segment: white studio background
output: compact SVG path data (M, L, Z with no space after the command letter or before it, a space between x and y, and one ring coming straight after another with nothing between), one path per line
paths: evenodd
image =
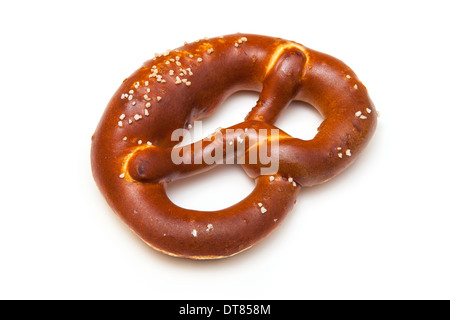
M193 1L4 1L0 3L0 101L1 119L0 284L0 299L419 299L450 298L450 271L449 134L450 103L448 97L450 57L448 8L445 1L236 1L217 2ZM110 210L94 183L90 169L90 139L109 99L124 79L155 53L180 46L184 42L236 32L265 34L297 41L311 48L328 53L346 62L366 85L380 113L377 132L366 150L353 166L330 182L301 192L296 206L281 226L270 236L250 250L231 258L215 261L193 261L165 256L146 246ZM251 191L252 184L238 167L227 167L170 187L171 198L179 205L200 209L217 209L238 202ZM320 120L313 110L294 104L276 125L298 137L311 137ZM207 124L212 128L240 122L256 101L257 94L236 94Z

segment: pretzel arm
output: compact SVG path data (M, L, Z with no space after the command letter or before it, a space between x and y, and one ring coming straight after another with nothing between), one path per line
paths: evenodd
M256 105L247 115L246 120L255 120L262 121L273 124L276 120L282 111L297 95L300 88L302 73L303 75L306 58L302 51L295 47L282 50L278 58L277 63L273 66L269 66L263 83L263 87Z

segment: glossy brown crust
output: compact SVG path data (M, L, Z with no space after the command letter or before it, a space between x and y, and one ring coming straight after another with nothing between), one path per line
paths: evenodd
M190 43L150 60L124 81L109 103L92 139L91 161L94 178L109 204L137 235L154 248L170 255L199 259L223 258L238 253L252 246L273 231L291 209L301 187L313 186L333 178L351 164L367 144L376 127L376 111L364 86L351 69L342 62L330 56L307 48L295 42L264 36L245 34L237 34ZM281 131L276 137L269 135L268 140L279 138L279 170L270 175L261 175L261 164L243 164L244 171L257 182L255 189L247 198L228 208L210 213L180 208L170 201L165 192L166 183L214 168L206 163L175 165L171 160L171 152L177 142L170 139L174 129L186 128L195 121L212 114L228 96L239 90L251 90L261 92L259 100L243 122L232 127L233 129L278 129L273 125L281 111L293 100L309 102L322 114L324 120L314 139L307 141L294 138ZM206 139L197 142L202 147L183 153L184 157L194 159L217 145L238 139L237 135L226 135L222 128L223 139ZM247 142L252 141L252 130L244 135ZM248 144L246 154L255 145Z

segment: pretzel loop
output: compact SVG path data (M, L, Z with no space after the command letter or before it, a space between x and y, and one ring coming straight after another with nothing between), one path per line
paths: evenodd
M138 236L155 249L171 255L199 259L209 259L227 257L247 249L272 232L290 211L301 188L315 185L333 178L352 163L370 140L376 125L376 112L365 88L350 68L339 60L291 41L263 36L238 34L195 42L158 56L145 64L125 81L111 100L93 137L91 156L94 178L110 205ZM226 209L209 212L183 209L173 204L164 190L168 183L206 171L220 164L240 164L248 176L256 181L254 191L242 201ZM174 134L181 128L187 129L196 121L210 115L229 95L240 90L252 90L260 92L259 99L244 121L229 128L217 130L214 134L187 146L178 146ZM324 118L316 136L308 141L292 137L274 125L280 113L293 101L304 101L314 106Z

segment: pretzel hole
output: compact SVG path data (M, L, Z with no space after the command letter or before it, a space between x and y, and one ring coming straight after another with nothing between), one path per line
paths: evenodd
M222 104L218 106L214 113L207 117L202 119L202 129L204 136L202 137L195 137L200 139L214 132L218 128L225 128L233 126L244 121L245 118L248 113L255 104L259 97L259 92L247 91L239 91L229 96Z
M308 103L295 101L289 104L285 110L280 115L275 124L279 128L293 137L305 140L312 140L318 132L318 129L324 119L317 109Z
M211 211L224 209L233 205L244 199L252 192L255 187L255 182L244 173L240 166L236 165L220 165L211 170L192 177L175 181L168 184L166 188L167 195L172 202L178 206L187 209L206 211Z

